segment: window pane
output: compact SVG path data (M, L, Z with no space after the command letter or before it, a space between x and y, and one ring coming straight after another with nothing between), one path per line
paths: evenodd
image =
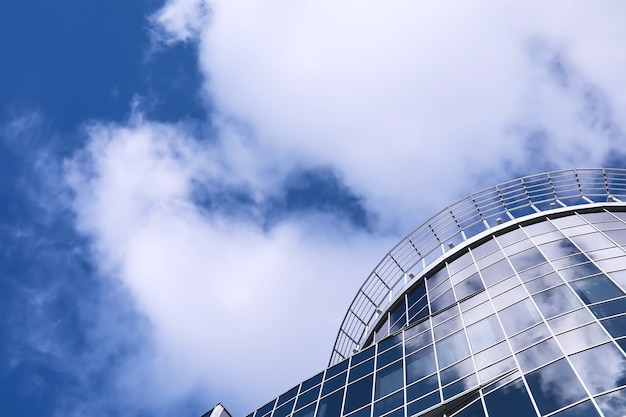
M469 355L469 348L468 348L464 332L460 331L436 343L437 351L437 356L440 368L443 368L464 358Z
M597 394L626 384L626 361L620 351L611 343L608 343L571 356L571 360L573 365L592 394Z
M468 326L467 330L473 352L477 352L503 339L504 335L495 315L493 315L469 326Z
M523 351L518 353L516 356L519 362L522 371L527 372L563 356L563 354L554 340L555 339L548 339Z
M436 371L436 362L432 345L411 355L406 357L406 372L407 384L414 382Z
M341 390L320 400L317 413L317 417L339 417L341 413L341 409L343 396L343 390Z
M586 394L582 386L571 368L564 358L545 367L532 372L526 376L526 380L536 402L537 406L542 414L546 414L585 398Z
M345 405L344 408L344 415L359 408L371 402L372 400L373 376L369 376L347 386Z
M547 326L543 323L542 323L515 336L509 339L512 347L515 352L519 351L541 340L545 339L550 336L550 332Z
M597 276L572 282L571 283L572 287L586 304L590 304L618 297L625 295L610 279L603 275L599 275Z
M563 348L566 354L575 353L591 346L596 345L609 340L609 338L600 326L595 322L557 336L559 342Z
M413 400L423 396L439 388L438 381L438 375L433 375L421 381L407 387L407 403Z
M541 264L546 261L545 259L538 249L533 247L533 248L527 250L510 256L509 258L512 264L516 271L522 271L527 269L533 266Z
M525 417L537 416L535 412L527 392L521 380L518 380L500 388L485 396L485 402L487 410L490 416Z
M602 324L611 335L616 338L626 336L626 316L621 316L609 319L608 319L601 322Z
M533 304L529 299L526 299L505 309L498 313L503 325L505 331L508 336L512 335L539 322L541 318Z
M608 394L597 397L596 400L600 408L606 417L623 417L626 413L626 389L621 389L621 390Z
M503 259L481 270L481 274L483 278L485 283L488 287L514 274L507 260Z
M582 403L561 412L555 414L553 417L600 417L597 411L591 402L592 401L586 401Z
M404 384L403 371L403 364L401 360L383 369L377 370L376 375L375 398L377 399L385 396L401 388Z
M380 416L400 406L404 403L404 395L403 391L400 391L386 398L379 401L374 404L374 417Z
M564 285L562 285L548 290L544 292L533 295L533 298L546 319L578 308L582 305L569 288Z

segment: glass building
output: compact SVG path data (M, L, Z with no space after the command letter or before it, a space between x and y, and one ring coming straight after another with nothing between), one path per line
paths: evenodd
M510 181L475 193L451 205L415 229L385 256L360 288L346 314L333 347L327 369L301 383L251 413L246 417L412 417L520 417L543 416L566 417L626 417L626 169L578 169L540 174Z

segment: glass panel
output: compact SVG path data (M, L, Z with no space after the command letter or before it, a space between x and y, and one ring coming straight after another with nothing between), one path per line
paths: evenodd
M481 279L478 273L475 273L469 277L455 286L455 290L457 295L457 299L460 300L470 295L483 289L484 287Z
M532 372L526 376L526 380L541 414L545 415L558 409L583 399L586 395L585 391L571 368L564 358L545 367Z
M532 296L546 319L578 308L582 305L569 288L564 285L562 285Z
M323 376L323 372L322 372L318 374L305 381L301 384L301 391L305 391L318 384L322 382Z
M626 336L626 316L619 316L614 318L608 319L601 322L602 324L611 335L616 338Z
M525 290L521 285L504 293L496 297L493 297L493 304L496 310L497 311L501 310L506 307L528 297L526 290Z
M473 351L477 352L487 347L496 343L504 338L504 336L499 323L495 315L492 315L482 320L467 327L468 337Z
M593 318L589 312L585 309L579 309L579 310L572 312L556 318L550 319L548 322L551 328L556 335L563 332L591 322Z
M463 316L466 326L470 326L469 325L485 318L494 313L493 307L490 302L486 302L482 304L463 313Z
M572 281L580 278L598 274L602 272L592 263L589 262L569 268L565 269L559 269L559 271L563 277L567 281Z
M519 379L511 383L500 388L485 396L485 405L490 416L525 417L537 416L535 412L525 387L521 380ZM512 404L516 405L513 408Z
M279 396L276 406L277 407L281 406L283 404L289 400L295 397L298 391L299 387L300 386L295 387L283 394Z
M482 404L480 400L478 400L468 407L464 409L458 413L451 416L455 417L485 417L485 416Z
M274 417L285 417L290 414L291 414L295 400L294 398L283 405L276 409L275 410L272 415Z
M449 306L455 302L453 291L449 290L441 296L435 300L431 302L431 314L434 314L443 309Z
M370 417L371 411L371 405L369 405L349 415L351 417Z
M437 374L435 374L421 381L407 387L407 403L437 389L439 387Z
M391 349L390 349L383 353L378 355L377 363L376 367L379 369L393 362L403 356L402 349L402 345L399 345Z
M320 388L319 386L315 388L300 394L298 397L296 405L296 409L298 409L304 406L317 400L319 394Z
M353 366L361 362L373 357L375 352L375 346L372 346L354 355L351 362L352 366Z
M450 280L446 279L443 283L434 288L430 288L430 280L429 283L429 298L431 299L435 299L448 290L451 289L451 284Z
M343 390L334 393L320 400L316 416L319 417L340 417L341 413L341 409L343 396Z
M409 340L405 344L405 354L407 355L425 347L433 342L432 337L430 332L426 332Z
M383 369L378 370L376 373L375 400L387 395L399 389L404 385L403 368L403 364L401 360Z
M273 410L276 399L274 399L257 410L256 415L257 416L262 416L266 414L267 414Z
M626 389L621 389L621 390L611 393L597 397L596 400L602 412L604 413L605 417L623 417L626 413Z
M347 386L346 397L344 408L344 414L351 412L371 402L372 400L373 376L369 376Z
M418 413L439 403L440 401L440 397L439 392L435 392L431 394L416 401L412 403L407 406L407 415L411 416Z
M489 290L490 296L494 297L503 293L515 287L521 283L517 276L512 276L492 286Z
M539 250L534 247L527 250L510 256L509 258L512 264L516 271L522 271L534 266L539 265L545 262L546 260Z
M435 339L437 340L442 338L462 328L462 322L460 316L457 316L439 325L434 327L433 332L434 330Z
M402 334L399 334L392 337L389 337L382 341L378 344L378 353L383 352L392 347L402 342Z
M594 345L596 345L609 340L609 338L600 326L596 323L590 323L590 324L557 336L559 342L563 348L566 354L574 353Z
M468 251L467 252L455 260L448 264L448 269L450 274L453 275L455 274L469 265L473 263L473 261Z
M592 402L588 400L568 409L560 412L553 415L553 417L600 417Z
M317 404L311 404L311 405L300 410L295 412L292 417L313 417L315 411L316 405Z
M525 282L552 272L554 272L554 270L550 264L545 263L532 268L518 274L522 280Z
M471 249L475 259L480 259L489 254L499 249L499 247L495 240L490 240L483 243L479 246L475 248Z
M326 371L325 379L327 380L343 371L347 370L348 366L349 360L345 360L333 366Z
M480 271L485 283L488 287L514 274L513 271L505 258L485 268Z
M474 373L474 366L471 359L469 358L451 366L440 372L440 379L442 385L446 385L454 381L471 373Z
M432 317L432 322L433 326L435 326L453 317L459 313L458 307L456 306L453 307L442 312Z
M432 345L411 355L406 357L406 374L407 384L414 382L436 371L436 362Z
M610 316L620 314L626 311L626 298L616 300L592 306L590 306L591 311L599 318L609 317Z
M377 417L390 411L396 408L401 406L404 402L404 395L403 391L400 391L386 398L379 401L374 404L374 412L373 417Z
M481 383L485 383L491 381L496 377L508 372L513 369L517 368L516 364L512 357L510 357L503 360L485 368L479 371L479 376Z
M474 388L478 385L478 381L476 375L471 375L443 388L442 390L444 399L448 399L469 389Z
M614 247L614 243L601 234L596 232L596 233L571 238L572 241L578 245L581 249L587 253L596 250Z
M590 304L606 300L623 296L624 294L609 278L603 275L599 275L597 276L573 282L571 282L572 287L585 303Z
M348 382L352 382L374 371L374 362L373 358L369 360L360 364L355 367L353 367L350 371Z
M563 356L563 354L554 339L548 339L519 353L516 356L523 372L527 372Z
M506 334L510 336L541 321L541 318L533 304L529 299L526 299L505 309L498 313L503 325Z
M612 343L608 343L571 356L571 361L574 367L579 374L592 395L600 393L626 384L626 360L620 351Z
M563 283L562 278L555 272L553 272L531 281L526 283L526 287L531 294L536 293L541 291L558 285Z
M475 354L474 358L477 368L481 369L492 364L493 363L503 359L512 354L508 345L505 341L491 347L479 353Z
M516 352L525 348L550 336L550 332L547 326L543 323L538 325L514 336L509 339L512 347L514 350Z
M567 239L562 239L560 240L543 244L539 246L541 250L546 256L549 259L555 259L579 253L581 252Z
M322 395L325 395L345 385L347 372L345 372L329 380L325 380L322 391Z
M464 332L460 331L436 343L437 356L439 365L440 368L444 368L464 358L469 355L469 350Z

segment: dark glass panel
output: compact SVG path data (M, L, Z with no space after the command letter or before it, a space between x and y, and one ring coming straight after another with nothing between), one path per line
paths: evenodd
M480 400L473 403L468 407L456 414L453 414L452 417L485 417L484 409Z
M408 305L411 306L420 299L426 294L426 289L424 281L422 281L422 283L413 289L408 293L407 292Z
M398 321L390 323L390 331L389 329L390 334L393 334L407 325L407 321L406 314L404 314Z
M468 356L469 354L469 350L463 330L456 333L441 340L436 343L438 362L441 369Z
M325 395L345 385L347 372L345 372L331 379L325 381L323 385L322 391L322 395Z
M373 358L360 364L354 367L350 370L348 382L352 382L374 371L374 362Z
M440 371L440 379L442 385L446 385L475 371L471 358L468 358L449 367L444 370Z
M436 371L436 362L432 345L411 355L406 357L406 374L407 384L414 382Z
M448 275L447 270L444 266L442 269L440 269L429 277L427 280L428 291L431 292L440 284L445 281L448 280Z
M576 292L586 304L590 304L598 302L623 296L624 294L609 278L604 275L600 275L593 277L584 279L570 283Z
M523 372L527 372L563 356L563 354L554 339L548 339L523 351L516 354L518 361Z
M622 350L626 351L626 339L620 339L616 341L622 349Z
M278 407L296 396L297 392L298 392L299 386L296 386L291 389L285 393L279 396L276 406L277 407Z
M434 314L449 306L455 302L453 291L449 290L441 296L435 300L431 302L431 313Z
M596 345L609 340L609 338L603 330L600 325L594 322L562 334L557 336L558 340L566 354L575 353L591 346Z
M485 283L488 287L514 274L514 273L507 260L503 259L491 265L484 268L480 271Z
M295 412L292 417L313 417L315 411L316 405L317 404L312 404L300 410Z
M318 384L322 382L323 376L323 372L320 373L308 379L301 384L301 391L305 391Z
M515 336L510 338L511 345L515 352L523 349L533 344L550 336L550 332L547 326L543 323L542 323L522 333L520 333Z
M378 343L378 353L383 352L392 347L393 346L397 345L402 342L402 335L400 332L400 334L390 337L387 338Z
M344 409L344 414L349 413L371 402L372 400L373 376L369 376L347 386Z
M327 380L340 373L344 371L348 368L349 360L345 360L333 366L326 371L325 379Z
M527 328L541 321L541 318L531 301L528 298L499 312L498 314L501 320L505 331L509 336Z
M274 399L257 410L256 414L255 415L259 417L261 417L269 413L273 410L276 399Z
M509 258L512 264L516 271L522 271L534 266L544 263L546 260L539 250L534 247L519 253L510 256Z
M312 402L316 401L319 395L320 388L319 386L300 394L297 399L296 408L297 409L302 407Z
M471 388L475 388L478 384L477 376L473 374L452 384L442 388L443 395L444 399L448 399L453 397Z
M408 328L404 331L405 339L406 340L407 340L414 336L426 331L430 330L430 323L429 319Z
M487 347L496 343L504 338L504 335L495 314L467 327L467 332L473 352L477 352Z
M603 345L587 350L571 356L571 361L574 367L579 374L592 395L604 392L626 384L626 361L622 353L611 342Z
M459 283L455 286L455 290L457 295L457 299L461 300L462 299L474 293L484 289L482 281L478 273L474 273L473 275Z
M427 409L439 403L440 401L440 397L439 392L435 392L431 394L416 401L412 403L407 406L407 415L411 416Z
M439 388L438 378L436 374L407 387L407 403L413 400L421 397Z
M380 341L384 338L389 334L388 320L388 316L389 315L385 314L385 318L379 328L375 333L374 340L376 343Z
M485 396L485 405L490 416L523 417L537 416L535 412L527 392L521 380L519 379L494 391Z
M385 417L403 417L405 416L404 412L404 408L400 408L386 415Z
M415 323L428 316L429 312L428 309L426 296L423 300L417 303L409 309L409 318L408 323L410 324Z
M553 272L533 280L526 283L526 287L531 294L533 294L555 286L563 283L562 278L555 272Z
M587 400L570 408L560 412L553 415L553 417L599 417L598 413L591 401Z
M526 380L535 400L537 406L542 414L547 414L556 410L583 399L586 395L585 391L571 368L564 358L558 361L530 373L526 376Z
M403 364L401 360L393 364L376 372L375 399L378 399L387 395L399 389L404 385L403 368Z
M370 417L371 411L371 405L352 413L354 414L350 414L350 417Z
M399 345L391 349L390 349L383 353L378 355L377 364L377 370L389 364L402 357L402 345Z
M615 338L626 336L626 316L620 316L613 318L602 321L602 324L611 335Z
M340 417L343 397L344 391L340 390L320 400L316 416L319 417Z
M600 304L592 306L590 306L591 311L599 318L609 317L610 316L620 314L626 311L626 297L621 299L615 300Z
M404 391L400 391L396 393L376 402L374 405L374 412L373 417L378 417L396 408L401 406L404 402Z
M290 414L291 414L295 400L296 399L292 399L276 409L272 415L272 417L285 417Z
M432 343L432 337L430 332L426 332L409 340L405 344L405 354L408 355Z
M532 296L546 319L579 308L581 303L567 286L562 285Z
M626 413L626 389L622 389L615 392L596 397L596 401L601 410L606 417L623 417Z
M375 352L375 346L372 346L354 355L351 362L353 366L361 362L373 357Z

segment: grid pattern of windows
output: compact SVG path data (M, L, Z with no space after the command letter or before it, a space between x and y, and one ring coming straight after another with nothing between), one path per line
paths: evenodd
M443 261L423 279L407 290L379 320L372 345L293 388L254 412L247 417L410 417L415 415L463 417L538 416L558 417L623 416L626 410L626 213L609 206L555 213L520 223L489 236L458 253L452 261Z
M328 366L338 363L351 355L353 350L363 346L374 325L379 318L379 311L387 311L389 302L397 294L401 293L430 266L472 238L525 216L597 203L619 205L621 201L626 202L626 170L614 169L578 169L540 174L510 181L473 194L444 209L412 232L389 252L376 267L359 290L345 316L337 336ZM438 289L439 300L433 300L436 309L454 301L454 295L460 296L473 290L478 281L468 270L454 279L464 277L469 279L453 291L450 285ZM607 237L619 244L626 243L626 235L612 229L610 222L605 225ZM484 265L490 268L490 276L497 276L500 268L508 268L507 261L496 265ZM396 329L399 323L388 323ZM514 262L525 262L522 257ZM402 321L402 315L393 318ZM489 263L489 257L481 263Z

